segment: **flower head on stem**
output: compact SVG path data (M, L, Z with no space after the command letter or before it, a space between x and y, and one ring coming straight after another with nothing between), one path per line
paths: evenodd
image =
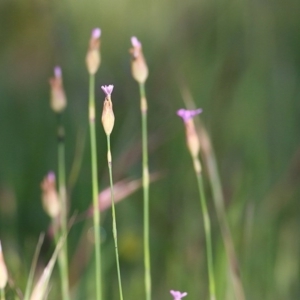
M110 135L113 129L115 119L113 111L113 105L111 99L111 94L113 90L114 86L113 85L109 85L107 86L101 86L101 87L105 94L106 95L103 106L102 118L102 122L106 135Z
M179 116L183 119L186 131L186 138L187 146L193 159L194 166L195 170L198 174L201 172L201 165L198 157L200 149L200 144L199 137L194 124L193 117L201 113L202 113L202 108L197 108L199 109L192 110L180 109L177 111L177 115Z
M177 115L182 118L184 122L186 122L190 119L199 114L202 113L203 110L200 108L193 110L180 109L177 111Z
M44 209L49 216L53 219L57 217L60 213L61 211L61 207L58 195L56 188L56 178L54 172L49 172L42 182L41 184L42 194L42 202Z
M187 293L185 292L182 293L179 291L170 290L170 294L173 296L173 300L180 300L184 297L187 296Z
M0 289L4 289L7 283L8 279L8 274L6 266L4 259L2 250L1 241L0 242Z
M86 63L89 74L94 75L97 71L100 65L101 61L100 49L100 45L101 29L99 28L94 28L91 33L90 41L89 42L89 46L86 57Z
M49 82L50 84L51 92L50 105L53 111L57 113L61 113L65 108L67 104L67 102L65 92L63 87L62 72L61 67L57 66L54 69L54 77L50 78Z
M148 68L143 54L141 42L134 36L135 37L131 37L131 41L132 47L129 51L131 55L131 65L132 75L135 80L139 83L141 84L145 83L146 80L148 76Z

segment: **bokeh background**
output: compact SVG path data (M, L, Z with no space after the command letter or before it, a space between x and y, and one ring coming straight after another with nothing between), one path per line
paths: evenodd
M102 29L101 47L102 63L96 78L98 156L100 185L103 190L108 184L106 161L106 143L100 119L103 96L100 86L104 84L115 84L113 98L116 123L112 136L115 182L127 178L137 179L141 177L139 96L137 83L131 78L129 53L130 37L136 35L142 42L150 73L146 86L149 105L150 171L162 174L151 186L151 236L153 291L153 299L170 299L169 290L176 289L189 292L187 299L208 299L208 289L203 226L196 182L189 155L186 150L184 132L181 120L175 114L177 109L184 106L180 87L185 86L193 96L196 105L204 110L201 118L209 132L215 149L226 202L226 210L240 265L242 281L247 299L300 299L300 234L300 183L300 32L300 1L176 0L63 1L29 0L1 0L0 8L0 235L7 264L15 286L10 288L11 298L17 289L24 290L32 258L39 234L47 231L50 221L41 206L40 181L49 170L57 171L56 134L56 119L49 106L49 81L55 65L62 66L68 106L63 118L66 128L66 150L67 170L70 175L74 161L82 159L79 175L71 191L70 214L84 212L91 204L90 152L88 134L88 77L85 65L85 56L91 31L95 26ZM120 254L125 299L143 299L142 194L140 189L117 205ZM208 182L206 181L209 208L212 219L213 243L218 299L234 299L224 248ZM94 299L94 279L93 256L82 252L72 263L72 299ZM116 270L111 229L111 214L108 210L102 216L105 299L118 299ZM74 223L69 238L69 253L71 261L81 244L92 248L91 234L92 228L90 219ZM47 262L53 250L53 244L47 237L41 252L40 267ZM59 276L56 269L49 299L59 299ZM76 273L83 261L81 272Z

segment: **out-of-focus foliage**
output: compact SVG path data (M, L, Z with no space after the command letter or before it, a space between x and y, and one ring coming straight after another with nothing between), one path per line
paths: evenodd
M71 195L71 214L84 211L91 203L90 153L87 130L88 77L85 65L85 56L91 29L99 26L102 30L101 47L102 61L96 80L96 95L99 114L97 126L99 174L101 189L108 185L105 136L100 121L103 96L100 86L104 84L114 84L113 102L116 122L112 137L115 180L141 176L139 99L138 86L131 77L129 58L130 37L135 34L142 42L150 73L146 86L149 105L150 157L150 171L163 171L164 177L151 185L151 232L153 299L170 299L170 288L187 291L189 299L206 299L208 292L203 226L196 184L189 155L186 150L183 125L175 113L183 104L179 86L183 84L189 87L197 105L203 108L202 118L210 133L216 152L226 199L226 207L240 264L242 278L247 299L296 299L300 297L299 274L300 240L299 236L300 208L299 202L300 190L300 33L300 1L245 1L227 0L221 1L193 0L181 1L133 0L115 1L1 0L0 7L0 237L8 267L17 287L24 289L36 243L40 232L47 230L50 221L43 211L40 198L40 182L48 170L57 170L56 136L55 117L49 107L49 79L56 64L62 67L68 103L65 115L67 170L71 170L78 142L85 143L80 174ZM143 299L142 210L142 193L139 191L117 205L121 265L124 285L124 297L130 299ZM218 299L233 299L231 284L226 267L226 256L208 184L207 193L213 224L213 243L217 283ZM118 295L110 214L105 212L102 219L106 238L103 242L105 293L106 299L117 299ZM93 263L91 259L79 277L80 281L74 281L72 299L94 299ZM69 238L70 258L75 254L81 235L92 223L74 223ZM50 240L43 245L41 268L46 262L54 248ZM54 273L54 286L48 299L58 299L58 273Z

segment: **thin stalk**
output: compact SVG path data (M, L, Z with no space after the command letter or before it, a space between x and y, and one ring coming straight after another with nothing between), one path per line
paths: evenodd
M96 134L95 123L95 98L94 94L95 84L95 76L90 74L89 83L89 118L90 130L91 152L91 157L92 179L92 186L93 208L93 218L94 228L95 250L95 268L96 290L96 300L102 300L102 290L101 267L101 250L100 243L101 239L100 224L100 217L98 197L98 184L97 161Z
M61 213L60 217L61 231L61 235L67 237L67 208L66 185L65 157L65 136L64 129L61 118L61 114L58 114L57 122L58 154L58 184L59 196L61 204ZM62 294L63 300L70 300L69 291L68 264L68 252L67 239L62 247L62 250L59 255L59 261L61 278L62 290Z
M5 300L5 290L4 289L0 289L0 298L1 300Z
M216 300L215 283L215 281L213 267L212 243L211 236L211 228L210 219L207 207L205 195L204 190L202 177L201 173L196 173L197 181L199 190L200 200L202 211L204 224L204 228L206 241L207 261L208 269L209 284L210 300Z
M231 275L234 289L235 296L237 300L244 300L246 299L240 275L238 261L229 225L227 219L226 212L224 204L225 203L223 195L222 190L221 182L218 170L217 163L213 150L211 150L210 153L205 153L202 151L206 160L208 174L211 186L216 209L217 216L220 224L221 232L223 237Z
M35 252L33 258L31 267L27 282L25 294L23 300L29 300L29 299L32 289L34 278L34 274L36 267L38 259L44 238L45 234L41 234L38 241Z
M115 246L116 261L117 265L118 281L119 287L120 299L123 300L122 284L121 279L120 269L119 262L118 248L117 235L116 216L115 210L114 195L113 181L112 174L112 157L110 147L110 135L107 135L107 145L108 149L107 156L109 172L110 184L111 199L112 207L112 214L113 230L113 234Z
M147 102L145 92L145 85L140 83L139 85L141 101L140 104L141 108L142 128L142 156L143 178L143 188L144 210L144 256L145 278L145 286L146 300L151 300L151 283L150 254L149 231L149 173L148 162L147 127Z

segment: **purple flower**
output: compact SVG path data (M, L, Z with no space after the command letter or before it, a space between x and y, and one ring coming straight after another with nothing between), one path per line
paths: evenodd
M61 78L62 76L62 71L60 66L56 66L54 69L54 74L56 78Z
M47 179L52 182L55 182L56 178L55 173L52 171L50 171L47 175Z
M96 28L92 30L92 38L97 39L99 39L101 35L101 29L100 28Z
M114 86L112 85L105 86L107 85L103 86L101 86L101 88L104 92L106 95L107 96L111 96L111 94L113 90Z
M132 38L131 36L131 43L134 48L141 48L141 44L139 40L138 41L137 37L133 36Z
M202 113L202 109L200 108L193 110L180 109L177 111L177 115L182 118L184 122L186 122L190 119L199 114Z
M173 296L173 300L180 300L184 297L188 295L187 294L186 292L182 293L179 291L170 290L170 294Z

